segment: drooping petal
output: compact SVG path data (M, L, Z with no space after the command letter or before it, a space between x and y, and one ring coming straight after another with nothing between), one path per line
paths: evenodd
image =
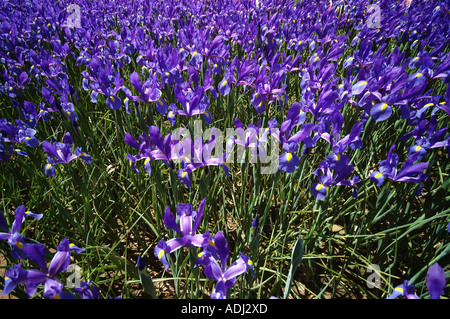
M291 173L293 173L298 167L300 159L297 155L291 152L287 152L283 154L278 158L278 165L280 170L284 172Z
M106 100L106 104L110 109L115 110L120 109L122 102L120 98L116 96L112 95L110 95Z
M383 184L384 180L384 175L378 171L375 171L371 173L370 178L376 185L377 186L381 186Z
M190 177L188 172L182 169L180 169L177 174L180 181L188 188L190 188L191 184L191 182Z
M224 96L228 95L231 89L231 85L228 81L227 78L224 78L218 85L218 91Z
M156 110L161 114L166 115L168 111L168 106L164 99L158 98L155 103L156 103Z
M323 200L326 196L327 193L326 188L323 184L319 183L313 183L310 190L311 190L311 193L319 200Z
M353 85L351 89L352 95L357 95L364 91L368 84L368 82L363 80L364 81L359 81Z
M164 222L165 226L169 229L173 229L174 230L181 236L183 235L179 227L176 222L176 220L174 216L170 210L170 208L171 207L167 206L166 211L164 217Z
M240 258L231 265L228 267L223 276L225 281L227 281L237 277L238 276L246 272L249 268L248 261L249 260L247 256L241 254Z
M168 270L169 266L166 255L168 250L170 249L167 245L163 239L161 239L158 243L154 250L154 255L162 262L164 266L166 271Z
M375 104L370 110L370 116L376 120L374 121L383 121L389 118L392 114L392 107L383 101L382 103Z

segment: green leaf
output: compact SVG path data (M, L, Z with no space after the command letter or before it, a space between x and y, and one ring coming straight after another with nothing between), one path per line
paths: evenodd
M302 237L299 237L294 246L291 256L291 263L286 283L286 287L284 293L284 299L286 299L291 289L292 280L299 265L300 265L303 255L303 242Z
M139 273L139 276L141 284L143 287L145 292L150 295L152 299L158 299L158 297L155 290L152 278L144 271L143 271Z

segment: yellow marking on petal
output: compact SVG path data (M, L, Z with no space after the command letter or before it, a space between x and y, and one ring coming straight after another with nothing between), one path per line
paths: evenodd
M54 297L54 299L60 299L60 296L57 294L55 294Z
M17 241L16 244L16 245L19 249L23 249L23 244L21 242Z
M384 103L381 108L382 111L386 109L387 105L387 103Z
M161 259L163 254L166 252L163 250L161 250L158 255L158 259Z
M250 265L253 265L253 262L249 259L247 263Z
M46 170L49 170L51 166L51 164L47 164L46 166Z
M376 179L377 179L383 176L383 174L379 173L374 176Z
M183 172L181 176L182 176L183 179L185 177L187 173L185 172Z
M419 146L416 147L415 151L418 152L421 148L420 144Z
M226 80L225 80L222 85L223 86L225 86L226 85L228 81Z
M289 163L292 159L292 153L290 152L287 153L287 159Z
M150 158L146 158L144 162L144 166L146 164L150 161Z
M428 107L434 105L433 103L426 103L428 104L424 105L424 107Z
M215 245L214 241L210 241L212 240L208 241L208 245L209 244L213 246L215 246Z
M369 82L364 81L360 83L360 86L367 84Z
M314 60L315 63L318 59L319 61L319 57L317 56Z
M25 139L30 140L31 138L27 136L26 135Z
M417 78L423 74L421 73L419 73L414 77Z
M112 101L113 102L116 100L114 98L111 94L110 98Z
M319 190L323 187L325 186L323 184L319 184L316 186L316 190Z
M225 162L222 162L222 164L228 167L230 166Z
M340 159L340 155L341 157L340 153L337 153L336 156L336 161L339 161Z
M193 58L197 53L197 51L195 51L192 56Z
M172 110L171 112L169 112L168 116L171 117L175 114L174 113Z
M419 57L415 57L412 61L417 61L415 60L419 59Z
M162 106L163 104L163 102L159 99L156 101L161 104Z
M403 291L403 288L397 287L393 290L395 290L399 291L403 293L404 289Z

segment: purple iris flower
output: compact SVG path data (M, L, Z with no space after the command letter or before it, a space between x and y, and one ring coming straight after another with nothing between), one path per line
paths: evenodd
M347 151L348 147L353 150L357 149L362 147L362 142L360 138L361 133L363 128L363 122L357 122L351 129L350 133L340 139L340 135L342 128L343 122L343 118L341 112L334 112L331 118L332 129L330 133L326 132L321 133L320 137L329 142L332 147L333 153L327 156L326 160L328 167L335 170L339 170L349 163L349 158L343 154Z
M284 71L275 72L274 70L270 69L269 75L266 75L266 68L262 67L256 77L255 81L252 85L255 89L252 97L251 102L258 114L262 114L265 110L267 106L277 100L285 94L285 90L287 86L284 82L286 77L286 75Z
M370 178L377 186L381 186L383 183L385 178L391 179L393 181L404 182L408 182L419 183L419 190L418 188L417 194L419 195L422 188L423 187L420 182L427 179L427 175L423 173L429 166L429 162L423 162L414 164L415 161L419 160L421 153L416 153L408 157L405 162L402 168L398 171L397 165L398 167L399 158L397 154L392 152L395 147L395 144L393 144L388 154L387 158L379 163L380 167L378 171L371 172Z
M161 114L165 115L168 111L168 107L165 101L161 97L161 92L158 86L158 80L152 76L148 79L142 83L137 73L133 72L130 76L130 81L134 88L138 91L139 95L137 96L130 95L128 98L133 101L138 101L147 103L150 102L156 102L156 110Z
M18 206L15 211L15 219L10 228L7 226L4 214L0 211L0 227L6 231L5 233L0 233L0 240L6 240L8 244L12 247L11 255L16 259L29 259L33 261L41 267L45 266L45 261L44 256L46 247L39 243L35 244L31 244L27 238L26 238L19 232L21 227L27 216L31 217L37 220L41 219L43 215L41 214L36 214L26 210L24 205Z
M190 174L201 167L216 166L222 166L227 176L229 172L229 166L227 162L227 156L226 152L219 154L218 157L212 157L212 152L217 141L217 137L215 132L215 128L213 127L210 139L205 143L202 137L197 137L193 144L191 139L187 139L183 140L183 148L181 149L179 155L182 160L183 158L182 167L178 172L178 178L188 189L191 185Z
M59 142L53 143L53 144L48 141L43 141L42 143L43 151L49 155L47 158L47 163L45 166L45 173L47 176L54 177L55 175L55 170L53 165L60 164L66 164L79 157L88 164L91 164L91 157L86 153L81 151L81 147L76 147L75 151L76 152L72 153L72 149L73 141L71 135L67 131L63 138L63 143Z
M387 299L395 299L401 296L405 297L407 299L419 299L419 298L414 291L415 286L413 285L409 285L409 281L405 280L401 285L395 287L393 292L392 293Z
M178 204L176 209L177 213L176 219L170 210L170 207L167 207L164 217L164 223L168 229L172 229L180 236L166 241L162 240L156 245L154 252L155 256L162 262L166 270L170 267L169 266L166 255L175 251L183 246L188 248L192 246L202 247L210 240L209 232L202 234L195 234L202 219L206 198L201 200L198 210L194 211L191 204Z
M237 117L234 122L235 124L235 134L231 135L227 140L226 145L227 150L228 158L234 154L232 153L234 145L236 145L240 148L248 148L251 150L250 153L251 160L256 159L259 153L259 158L262 160L266 158L267 154L266 148L264 144L268 143L268 137L271 132L278 138L278 131L274 129L276 128L276 123L271 128L269 123L269 128L261 132L261 118L256 125L250 123L245 130L243 124ZM238 153L238 162L244 162L244 153Z
M443 139L447 132L447 128L436 129L437 123L436 117L433 116L430 120L421 120L418 124L411 132L406 134L401 137L401 140L408 140L411 136L415 138L416 143L408 148L408 156L411 156L416 153L420 154L417 159L420 160L426 155L427 149L442 147L450 147L450 137Z
M56 299L63 298L75 298L73 294L63 291L63 286L56 277L61 273L66 271L71 262L70 255L70 250L75 250L76 253L84 250L70 244L67 238L64 238L57 247L57 251L50 262L48 268L44 266L42 270L32 269L23 269L20 265L16 265L8 270L6 273L5 288L2 294L9 294L17 285L24 284L26 285L26 292L31 299L36 293L37 289L40 284L44 284L44 291L43 296L47 298L52 298Z
M100 295L99 291L95 284L91 282L88 282L80 281L80 286L75 288L75 292L83 299L99 299Z
M325 199L327 192L327 188L331 186L338 185L348 186L353 187L354 190L352 196L356 198L358 195L358 189L356 185L360 180L358 176L354 176L350 179L346 180L353 170L353 165L349 165L346 161L346 165L337 170L333 173L328 165L327 161L323 161L319 164L319 168L312 174L319 176L317 178L318 182L312 184L310 190L313 195L319 200ZM318 174L322 173L322 175Z
M233 263L227 267L227 262L229 255L229 250L226 239L221 231L219 231L200 255L197 262L204 267L204 273L207 278L216 280L216 284L211 296L212 299L226 299L227 294L227 290L232 288L238 276L246 272L251 269L253 273L253 263L248 256L241 253L239 258Z
M148 134L141 134L139 137L140 142L137 141L128 131L125 136L125 142L132 147L140 151L140 154L134 156L129 154L125 156L129 161L129 165L134 171L138 173L138 169L133 165L140 160L144 160L144 166L150 177L151 173L150 160L161 160L164 164L173 168L174 166L173 160L179 158L180 156L177 152L178 140L174 139L172 134L167 134L163 139L160 131L157 126L149 126L148 130Z
M279 138L283 149L286 153L281 154L278 160L278 165L281 171L291 173L295 171L298 167L300 159L295 153L298 151L300 142L306 139L315 125L312 123L303 123L299 131L295 133L291 136L293 129L301 123L303 122L301 106L300 103L296 102L290 107L285 121L281 124L279 132Z
M89 63L89 68L90 76L87 71L83 71L82 73L84 77L83 84L83 88L86 90L92 87L91 100L93 103L97 103L97 95L102 93L106 98L106 105L111 109L116 110L120 108L122 104L122 100L117 96L117 92L123 88L123 80L120 76L120 72L114 72L114 71L109 59L101 59L98 57L94 57ZM110 84L113 80L114 87ZM87 85L90 80L89 86Z
M228 95L232 87L240 85L244 86L248 85L252 85L254 78L252 75L254 72L256 65L251 59L241 60L236 56L231 62L225 71L224 76L222 80L218 85L218 92L224 96ZM236 72L236 78L234 77Z
M439 299L444 293L444 289L446 285L446 278L445 273L442 267L437 263L436 263L428 268L426 279L426 285L428 290L430 294L430 299ZM401 296L405 297L407 299L420 299L414 291L414 285L409 285L409 281L405 280L402 285L395 287L393 293L386 299L395 299Z
M0 119L0 132L3 132L3 134L0 133L0 142L16 143L19 144L23 143L30 147L34 147L38 146L39 142L35 136L36 130L24 124L22 120L16 120L15 124L12 123L3 118L4 119ZM26 151L20 155L26 156Z
M194 90L190 89L183 89L182 86L177 84L174 88L174 93L177 100L182 106L182 109L172 108L171 111L176 115L180 115L190 117L202 114L208 126L212 121L212 117L208 110L209 106L209 100L205 93L205 88L202 86L197 86Z

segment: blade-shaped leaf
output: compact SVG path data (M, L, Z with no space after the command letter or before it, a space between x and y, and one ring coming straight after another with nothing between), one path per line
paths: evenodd
M291 288L292 281L296 271L301 262L303 255L303 241L301 237L299 237L294 246L291 256L291 263L284 293L284 299L286 299L290 292Z

